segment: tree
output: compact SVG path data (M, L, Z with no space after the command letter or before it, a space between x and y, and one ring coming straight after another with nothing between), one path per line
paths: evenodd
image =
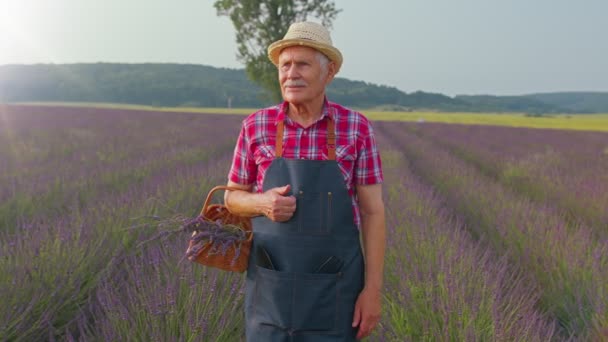
M324 26L331 28L332 22L340 11L336 9L333 1L323 0L217 0L214 4L219 16L229 16L236 30L237 51L237 58L245 64L245 69L249 78L266 90L270 100L278 102L282 99L278 82L277 68L270 62L267 56L267 46L276 41L282 39L289 26L294 22L305 21L309 16L319 19Z

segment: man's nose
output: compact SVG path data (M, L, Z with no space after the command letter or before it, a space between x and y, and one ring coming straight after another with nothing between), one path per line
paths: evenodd
M291 79L295 79L300 77L299 73L295 65L291 65L286 71L286 74L287 78Z

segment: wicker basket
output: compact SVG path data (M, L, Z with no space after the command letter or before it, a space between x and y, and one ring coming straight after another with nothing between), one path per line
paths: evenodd
M217 190L238 190L238 189L226 186L216 186L209 192L200 214L204 219L213 222L219 221L222 224L227 224L236 225L244 229L247 233L247 240L240 242L240 251L235 260L236 250L236 246L231 247L224 253L210 253L214 243L209 242L194 256L189 257L190 260L207 266L233 272L243 272L247 269L253 236L251 221L249 217L238 216L230 213L226 206L222 204L210 204L212 196ZM193 245L192 240L189 241L188 252Z

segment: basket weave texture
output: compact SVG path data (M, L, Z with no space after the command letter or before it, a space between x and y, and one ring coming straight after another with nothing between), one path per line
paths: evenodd
M234 245L229 247L225 253L218 253L217 248L213 249L213 240L208 241L200 251L195 255L188 258L192 261L210 267L218 268L226 271L235 272L243 272L247 269L253 237L252 227L250 218L236 215L230 212L224 204L210 204L212 196L217 190L237 190L239 189L226 186L215 186L209 193L199 216L208 221L220 223L222 225L235 225L240 227L246 231L246 240L238 242L238 246ZM187 252L192 248L194 244L192 239L190 239ZM198 233L194 231L193 235Z

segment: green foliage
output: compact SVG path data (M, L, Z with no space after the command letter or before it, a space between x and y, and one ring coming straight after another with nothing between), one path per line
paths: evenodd
M39 101L60 102L102 102L135 104L172 107L226 107L230 98L231 107L244 107L253 108L266 107L277 102L276 96L271 102L262 100L263 90L250 81L241 70L223 69L200 65L162 64L127 64L97 63L95 64L27 65L0 66L0 102L35 102ZM392 105L404 108L418 108L467 109L467 104L444 95L419 92L407 94L394 87L381 86L365 82L336 78L326 90L330 100L350 107L365 108ZM280 94L277 84L276 67L269 62L265 54L256 61L257 65L247 71L258 73L274 84L276 95L280 99Z
M0 102L81 102L114 103L170 107L205 107L224 108L229 105L234 108L261 108L277 103L278 92L276 69L264 54L248 72L257 72L274 84L275 99L263 99L265 93L263 89L248 79L246 73L241 70L218 68L202 65L174 64L119 64L113 63L10 65L0 66ZM523 120L513 121L513 125L539 127L570 128L578 125L570 120L565 121L557 116L540 115L540 113L564 113L574 111L562 107L556 102L542 102L545 98L536 100L527 95L519 96L499 96L487 97L465 96L451 97L441 94L418 91L406 93L397 88L341 78L337 78L327 87L327 95L330 100L352 108L410 112L414 110L422 110L454 112L523 112L532 113ZM462 117L450 113L448 122L478 123L481 116ZM608 93L596 93L597 104L592 112L608 112L608 105L602 105L601 97L608 101ZM600 115L589 116L596 117L579 129L591 129L605 126ZM483 116L484 124L504 124L502 119L507 117L501 114L499 121L495 120L487 121L490 116ZM559 98L564 99L576 97L577 93L562 93ZM67 146L61 153L68 153L72 147ZM261 66L274 75L265 74ZM581 104L578 112L585 111ZM416 114L412 120L417 120L420 116ZM543 122L529 120L538 118ZM554 118L556 125L552 124Z
M260 105L261 90L249 81L242 71L211 67L200 65L176 64L130 64L97 63L93 64L62 64L14 65L0 66L0 102L47 101L78 102L104 102L138 104L158 106L173 106L226 107L230 97L232 107L256 107Z
M494 96L488 95L462 96L456 96L456 99L468 102L474 106L479 111L497 111L524 112L533 114L550 113L559 113L570 112L566 108L562 108L556 105L543 102L534 98L522 96Z
M275 41L282 39L289 25L295 22L307 20L309 16L319 18L324 26L329 27L339 12L332 1L322 0L217 0L214 4L219 16L229 16L235 28L238 51L237 56L246 66L246 72L250 79L265 89L269 97L276 102L281 101L281 95L277 80L277 72L275 66L268 60L266 50L268 46Z
M608 105L608 96L603 92L562 92L558 93L547 93L526 95L526 97L530 98L549 104L561 107L573 112L586 113L598 113L605 112Z

